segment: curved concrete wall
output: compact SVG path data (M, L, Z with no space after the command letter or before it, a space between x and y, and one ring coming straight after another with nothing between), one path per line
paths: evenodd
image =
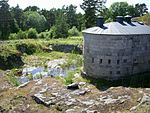
M102 35L88 34L84 33L84 70L88 76L90 76L94 78L116 79L121 77L124 76L150 71L150 35L126 35L120 36L116 35Z

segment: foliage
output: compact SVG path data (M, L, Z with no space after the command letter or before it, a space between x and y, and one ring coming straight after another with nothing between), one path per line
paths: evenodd
M132 11L130 10L133 9L134 10L133 6L128 5L128 3L126 2L116 2L111 5L109 11L110 9L111 15L113 20L115 20L116 16L124 16L129 15L133 16L135 14L131 14Z
M72 28L68 30L69 36L79 36L80 34L80 33L76 27L74 25Z
M10 23L10 32L12 33L16 33L20 30L16 20L14 18Z
M29 6L25 8L24 11L24 12L28 11L32 11L37 12L41 9L36 6Z
M77 27L79 31L81 31L85 29L85 26L84 15L80 13L78 13L77 16L78 26Z
M17 39L27 39L27 33L24 31L20 30L17 34L17 36L16 34Z
M44 32L41 32L38 36L38 38L45 39L47 38Z
M66 21L66 17L62 14L60 14L59 17L56 22L56 25L51 28L50 33L50 37L53 38L67 38L68 36L68 28L69 30L68 25Z
M42 32L37 36L42 39L47 39L48 41L51 37L52 39L52 29L49 31Z
M33 80L33 78L32 74L29 73L27 76L29 80Z
M16 40L17 38L17 37L16 33L11 33L9 36L9 40Z
M93 0L83 0L83 2L81 6L81 7L85 12L85 19L84 17L85 21L85 25L87 29L88 28L94 26L96 21L96 5L97 1Z
M37 34L38 34L36 30L37 29L30 28L28 31L28 38L29 38L33 39L31 38L35 39L38 38Z
M142 22L150 26L150 14L146 14L146 15L139 17L133 18L134 21L137 21Z
M11 84L15 86L19 86L20 84L20 83L17 79L15 75L14 76L13 72L11 72L6 76L8 80Z
M103 5L105 2L104 0L83 0L83 2L81 6L81 7L85 12L85 19L84 17L85 21L85 25L87 29L88 28L94 26L96 21L96 13L98 12L99 13L101 9L102 11Z
M99 14L99 16L103 16L105 20L111 19L111 13L109 9L108 8L104 8Z
M66 86L67 85L73 83L73 80L75 72L73 71L69 71L66 77L64 77L65 81Z
M83 37L79 36L80 37L68 37L67 39L63 38L59 39L52 39L47 42L50 44L65 44L76 45L80 45L80 47L83 43Z
M39 12L43 15L44 15L44 16L46 19L46 29L48 29L52 27L53 26L54 26L56 20L56 16L55 12L56 14L56 9L52 9L48 11L49 10L43 9Z
M4 69L8 69L17 68L23 65L24 64L21 58L21 54L17 51L14 45L8 44L1 44L0 47L0 60L1 64L0 62L0 68L6 70Z
M77 7L72 5L72 4L66 7L66 14L67 22L69 26L69 28L72 28L73 26L77 27L78 26L78 22L77 18L76 9Z
M106 23L113 22L113 19L109 18L104 22Z
M14 7L10 8L11 14L15 21L15 25L16 23L17 25L20 29L24 30L23 26L24 28L24 15L23 11L19 6L18 4L16 7Z
M143 16L143 15L148 13L148 9L145 3L141 4L139 4L139 3L135 5L136 15L137 16Z
M37 46L36 45L32 43L27 43L29 44L25 43L21 43L16 45L17 50L21 52L21 53L25 53L29 55L30 55L36 52L37 48Z
M35 28L38 32L41 32L45 30L45 28L46 20L44 16L39 14L39 13L31 11L27 11L26 13L25 11L25 28L27 29L31 28Z
M11 31L10 26L10 22L11 24L12 18L9 10L9 6L7 2L9 1L1 0L0 3L0 32L1 30L0 40L4 40L8 39L9 35Z

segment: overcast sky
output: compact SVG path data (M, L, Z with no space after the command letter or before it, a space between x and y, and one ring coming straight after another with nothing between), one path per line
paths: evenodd
M41 9L43 8L47 9L56 8L60 8L64 5L68 5L72 4L78 6L77 11L78 12L83 12L81 8L80 10L80 4L82 4L83 0L9 0L9 5L12 6L16 6L18 3L20 7L24 9L25 8L28 6L37 6L41 8ZM132 5L136 4L137 3L145 3L147 6L150 12L150 0L107 0L106 6L109 7L110 7L110 5L114 2L118 2L125 1Z

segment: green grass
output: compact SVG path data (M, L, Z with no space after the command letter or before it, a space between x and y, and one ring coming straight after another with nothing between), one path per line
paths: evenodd
M57 45L62 44L66 44L71 45L69 44L78 45L82 45L83 41L83 37L81 36L78 37L69 37L67 38L53 39L46 40L42 39L28 39L14 40L4 41L1 43L0 44L0 53L1 51L0 55L1 55L3 51L4 52L8 51L8 53L11 52L16 52L18 51L16 47L18 45L25 44L30 45L34 45L38 51L39 50L49 46L51 44L59 44Z
M20 84L20 83L17 79L13 72L9 72L11 73L8 73L6 77L7 77L8 81L14 86L19 86Z
M37 52L32 55L27 55L23 57L25 63L32 66L32 65L35 66L42 66L47 67L46 63L48 62L46 61L49 61L57 59L65 59L67 63L61 65L62 68L67 67L69 67L74 64L75 65L78 67L81 67L82 65L82 55L70 53L58 52L54 51L49 53L45 52Z
M76 45L82 45L83 41L83 37L81 36L77 36L79 37L69 37L65 39L65 38L56 39L52 39L47 42L50 44L63 44Z
M33 56L28 57L28 55L38 56L39 60L45 60L45 59L49 60L58 59L62 58L67 59L70 54L66 54L58 52L47 53L43 51L43 49L47 48L52 44L58 44L56 45L63 44L69 44L78 45L82 45L83 40L81 36L78 37L70 37L63 39L65 38L57 39L51 39L47 40L43 39L26 39L16 40L12 40L0 42L0 62L3 62L5 61L7 65L7 62L8 56L16 55L23 56L24 59L26 59L31 57ZM2 61L1 60L2 58Z
M134 18L133 19L133 20L141 22L143 22L148 25L150 25L150 14L146 14L146 15L140 17Z

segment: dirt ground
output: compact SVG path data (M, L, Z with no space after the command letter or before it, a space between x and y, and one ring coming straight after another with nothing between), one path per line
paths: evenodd
M28 83L23 86L17 87L13 87L7 80L4 76L0 76L0 113L150 113L150 88L139 88L121 87L123 86L117 87L111 87L108 89L104 91L102 91L98 89L93 85L88 83L84 83L84 82L79 83L79 89L74 90L70 90L60 81L50 77L44 78L40 80L32 81Z

